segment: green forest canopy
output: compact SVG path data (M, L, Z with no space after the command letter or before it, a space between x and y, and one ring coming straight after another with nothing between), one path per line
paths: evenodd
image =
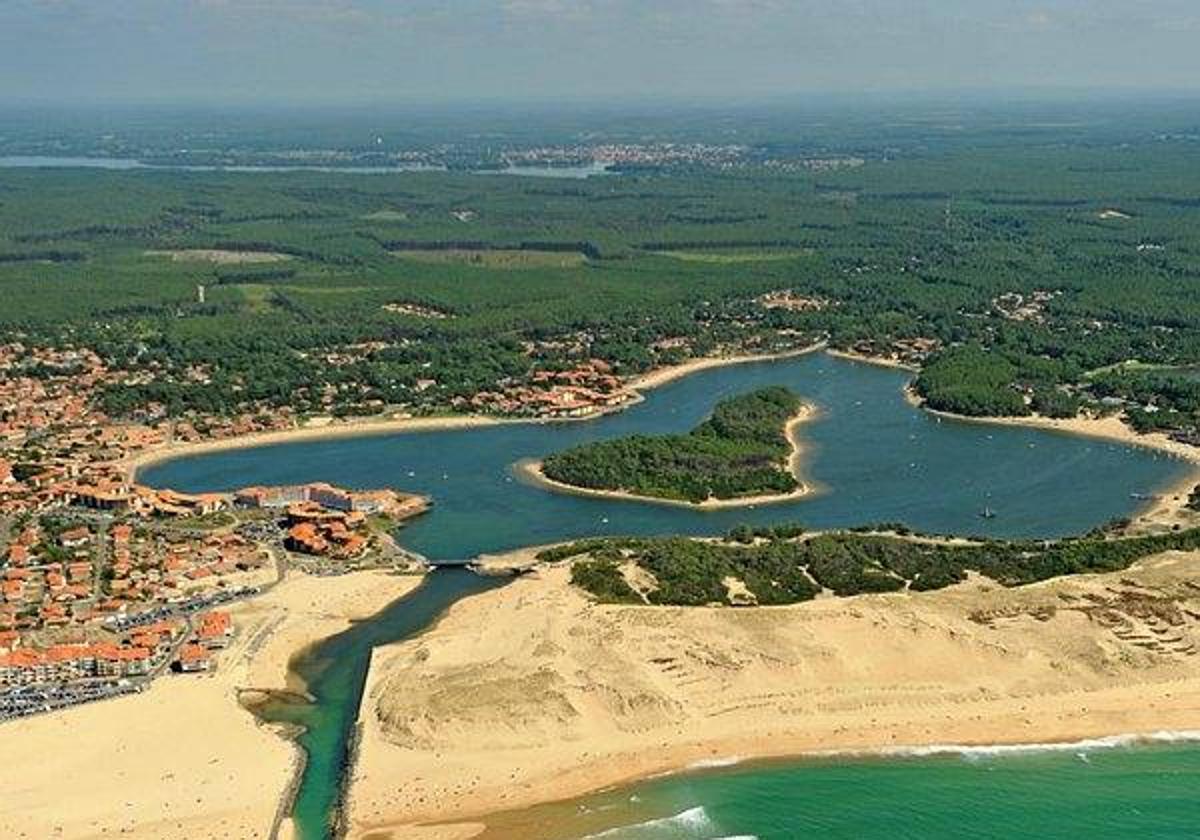
M726 581L732 577L742 583L758 604L788 604L812 599L825 588L840 597L875 592L936 590L964 580L968 571L978 572L1005 586L1017 586L1065 575L1123 570L1140 559L1171 550L1193 551L1200 547L1200 528L1152 536L1110 538L1094 535L1051 542L988 541L968 544L876 534L836 532L803 536L800 528L781 527L756 535L762 538L748 544L718 543L682 537L632 538L593 538L544 550L537 559L550 562L572 559L572 582L603 602L697 605L730 603L731 593ZM633 564L642 569L656 583L649 592L639 593L630 584L621 567Z
M917 386L933 406L974 414L1069 413L1105 398L1143 426L1196 429L1197 402L1180 391L1178 371L1200 363L1200 145L1155 132L1149 122L1142 138L1095 133L1052 143L998 128L971 134L971 142L905 146L907 154L891 157L855 135L865 165L829 170L749 165L728 171L692 166L574 181L426 172L371 176L314 172L273 173L47 170L0 170L0 338L38 344L91 346L133 383L112 386L97 397L116 416L131 416L156 403L172 414L222 414L291 406L301 413L363 413L401 404L415 411L447 410L463 397L587 355L607 359L623 374L725 348L768 352L826 336L834 347L886 352L896 343L921 339L936 347ZM220 264L146 256L147 251L212 248L288 254L291 260L267 264ZM576 254L572 260L428 260L430 251L488 251ZM824 304L805 309L765 308L758 297L780 289ZM1089 375L1133 359L1164 372ZM326 355L361 347L335 366Z
M771 387L719 401L710 417L685 435L638 435L584 444L546 457L542 465L543 474L556 481L584 488L625 491L636 495L699 502L712 498L722 499L791 493L800 486L788 465L793 447L784 429L803 404L797 396L785 387Z

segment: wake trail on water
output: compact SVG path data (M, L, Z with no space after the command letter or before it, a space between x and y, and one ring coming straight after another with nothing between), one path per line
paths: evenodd
M598 833L589 835L582 840L598 840L603 837L612 840L686 840L759 840L755 835L727 835L714 833L717 829L711 818L703 806L696 806L672 815L626 826L621 826Z

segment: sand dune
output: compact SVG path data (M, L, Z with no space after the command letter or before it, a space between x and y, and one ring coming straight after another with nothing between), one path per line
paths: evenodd
M412 837L409 826L435 820L476 820L490 812L558 799L706 760L943 743L980 744L1071 740L1117 733L1196 728L1200 708L1200 557L1171 553L1119 574L1061 579L1010 591L978 578L943 592L826 599L784 608L662 608L595 605L569 586L566 568L543 569L504 588L459 602L429 634L376 651L361 714L364 738L353 777L350 837Z

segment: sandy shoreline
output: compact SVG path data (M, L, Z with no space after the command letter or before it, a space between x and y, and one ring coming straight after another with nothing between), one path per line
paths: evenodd
M867 355L846 350L826 349L828 355L845 360L905 371L912 373L918 373L921 368L896 359Z
M507 812L733 756L747 759L881 751L941 744L983 745L1070 742L1122 733L1196 730L1200 713L1200 556L1172 552L1117 574L1069 577L1009 590L978 578L941 592L859 596L771 608L667 608L595 605L568 585L567 567L543 568L504 587L460 602L430 631L418 638L376 650L360 717L364 735L351 787L350 837L397 838L435 836L414 832L417 825L456 819L461 837L487 823L489 837L506 837Z
M803 450L797 433L800 425L817 417L817 410L810 404L804 403L799 412L786 423L784 433L791 447L787 463L788 469L800 484L795 491L784 494L769 494L722 499L711 497L701 502L646 496L624 491L591 488L560 482L545 475L542 461L535 459L525 459L514 464L514 474L519 478L535 486L565 494L667 505L705 511L778 504L797 500L812 495L815 491L815 486L801 479L800 464Z
M235 437L187 443L170 443L148 449L124 460L121 467L131 479L143 468L179 458L281 444L381 435L403 432L436 431L476 428L507 423L530 421L473 415L456 416L412 417L348 422L255 433Z
M268 592L230 608L238 631L232 646L219 654L217 671L206 675L164 675L142 693L6 723L0 727L4 748L0 779L6 794L0 810L0 836L33 840L50 837L91 838L116 835L157 840L267 836L299 761L296 747L241 706L238 696L247 689L296 689L287 685L289 660L313 642L347 628L351 621L369 616L417 586L422 578L377 572L358 572L336 577L315 577L294 573Z
M821 351L827 349L827 342L821 341L805 347L779 353L758 355L748 354L728 356L713 356L696 358L679 364L660 368L637 377L630 381L629 387L637 391L649 390L701 371L717 367L771 361L797 357Z

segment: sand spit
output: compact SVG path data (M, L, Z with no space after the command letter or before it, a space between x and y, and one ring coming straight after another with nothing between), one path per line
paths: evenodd
M955 743L969 745L1071 741L1120 733L1196 729L1200 711L1200 555L1172 553L1150 559L1122 573L1060 579L1007 590L979 577L938 593L859 596L774 608L664 608L596 605L569 585L567 567L544 568L503 588L459 602L427 635L375 651L360 717L364 736L351 788L351 838L409 838L409 826L436 821L486 822L487 813L570 797L607 786L730 756L747 758Z
M637 377L629 383L629 387L638 391L644 391L658 387L700 371L724 366L777 360L796 357L825 350L827 346L827 342L822 341L805 347L779 353L755 355L751 354L701 357L675 365L659 368Z
M830 356L849 361L900 370L913 373L919 372L919 367L891 357L873 356L859 353L852 351L830 349L826 351Z
M310 644L374 613L417 586L422 578L360 571L334 578L293 574L264 595L231 608L238 633L232 646L220 654L217 672L207 675L163 676L142 693L0 725L4 761L0 762L0 784L6 793L0 808L0 836L7 838L93 838L117 836L153 840L267 837L299 761L296 747L239 705L239 693L246 689L285 689L289 659Z

